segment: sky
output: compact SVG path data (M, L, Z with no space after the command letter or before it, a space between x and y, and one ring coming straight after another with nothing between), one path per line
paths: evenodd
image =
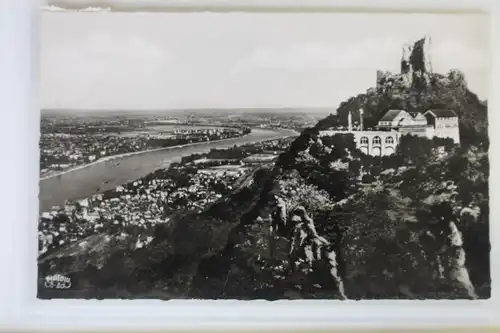
M137 110L193 108L228 108L337 107L339 103L374 86L377 69L399 72L403 44L414 41L428 34L432 40L432 62L434 71L445 74L449 69L459 69L464 73L470 89L484 99L488 98L489 68L489 28L487 18L481 15L443 14L283 13L205 13L55 12L43 11L41 18L41 55L40 72L42 109L120 109Z

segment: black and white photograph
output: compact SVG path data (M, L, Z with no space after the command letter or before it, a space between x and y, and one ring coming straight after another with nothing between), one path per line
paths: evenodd
M491 298L490 249L488 100L490 67L489 18L483 14L331 12L319 13L232 12L133 12L93 9L71 10L49 5L40 10L40 111L37 299L269 300L472 300Z

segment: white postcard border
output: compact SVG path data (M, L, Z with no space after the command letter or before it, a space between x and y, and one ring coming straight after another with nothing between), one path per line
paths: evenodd
M366 327L449 327L480 326L498 324L498 314L500 293L493 281L492 298L486 301L283 301L130 301L108 300L104 301L60 300L46 301L36 300L36 277L37 236L36 229L38 197L38 142L40 118L38 104L38 59L39 45L38 30L39 8L37 3L29 0L3 0L0 5L0 102L2 106L1 154L2 186L0 193L1 230L0 255L2 266L0 277L0 329L13 330L41 330L60 331L105 329L128 330L189 329L293 329L332 328L337 326ZM435 0L416 3L399 1L357 1L237 0L231 2L231 7L274 6L332 8L426 9L430 10L481 9L491 12L492 61L499 58L500 22L500 2L494 1ZM492 280L500 279L499 266L495 259L499 253L496 239L500 236L496 220L500 216L499 195L499 179L494 170L499 170L498 151L495 146L500 127L498 111L500 94L493 91L488 101L490 125L491 204ZM230 3L205 0L189 2L203 10L215 10L217 6ZM497 59L492 65L490 81L493 88L499 85L500 70ZM180 5L180 1L171 1L171 8Z

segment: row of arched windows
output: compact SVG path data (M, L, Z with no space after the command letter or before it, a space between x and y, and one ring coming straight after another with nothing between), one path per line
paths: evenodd
M372 143L374 145L380 145L381 143L381 139L379 136L375 136L374 138L373 136ZM394 144L394 138L390 136L389 136L385 138L385 144ZM366 145L370 142L369 141L368 137L361 137L360 142L361 145Z

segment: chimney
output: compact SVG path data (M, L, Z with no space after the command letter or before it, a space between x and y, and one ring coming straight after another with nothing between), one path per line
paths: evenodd
M351 132L352 130L352 114L349 110L348 119L348 131Z

